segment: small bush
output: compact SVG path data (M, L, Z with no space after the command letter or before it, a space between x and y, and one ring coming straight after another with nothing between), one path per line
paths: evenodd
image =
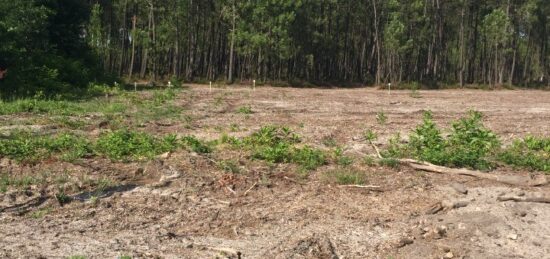
M534 170L544 171L545 172L550 173L550 138L542 138L531 136L529 136L523 139L516 140L499 155L499 160L507 164L518 167L525 167Z
M489 169L494 165L487 159L500 147L500 143L496 135L491 131L485 128L482 123L482 114L475 111L471 111L468 117L460 119L452 124L452 129L451 134L447 140L447 150L446 154L448 158L448 164L457 167L468 167L478 169Z
M468 116L453 122L450 134L447 138L442 137L442 134L433 121L431 113L427 112L424 116L423 123L416 128L410 135L408 144L402 144L398 134L390 140L387 149L382 152L383 157L388 158L397 158L410 157L440 165L454 167L467 167L476 169L487 170L494 166L491 161L500 148L500 143L496 135L490 130L485 128L482 122L482 113L471 111Z
M143 132L137 132L126 129L123 129L101 135L95 146L96 152L116 161L140 160L146 158L151 158L162 153L175 150L178 146L177 138L173 135L169 135L163 138L157 138Z
M295 149L292 153L291 161L301 166L307 170L313 170L325 164L326 162L325 157L323 152L317 149L307 146Z
M426 112L423 119L423 123L416 128L409 138L409 146L414 157L419 160L428 161L435 164L446 164L447 157L445 151L446 146L443 137L441 136L441 132L433 121L431 112Z

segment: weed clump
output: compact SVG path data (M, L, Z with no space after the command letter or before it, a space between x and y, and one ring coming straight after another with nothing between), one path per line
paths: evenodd
M304 169L308 170L312 170L326 163L325 154L320 150L309 146L297 147L296 144L300 142L300 137L287 127L265 126L258 131L247 137L242 142L243 146L251 150L252 150L252 157L258 159L267 161L273 163L295 163L299 165Z
M182 139L183 144L191 150L195 152L200 154L204 154L212 152L212 150L210 146L202 141L193 136L187 136Z
M499 154L499 160L507 164L517 167L525 167L534 170L543 171L550 174L550 138L547 138L528 136L523 139L516 140L508 147Z
M350 169L335 169L337 170L328 171L326 174L328 177L334 179L332 180L336 182L336 184L343 185L363 185L366 181L365 177L366 178L364 174L354 170Z
M7 138L0 140L0 155L13 159L19 162L33 163L43 159L48 158L55 154L60 154L62 159L65 160L71 161L85 156L91 152L91 148L89 142L85 139L83 137L68 133L63 133L56 136L33 136L33 134L28 132L16 132Z
M116 131L107 133L100 136L95 146L95 151L100 154L104 155L112 160L117 161L139 160L153 157L165 152L174 151L178 146L178 142L174 134L162 138L158 138L143 132L131 131L127 129L122 129Z

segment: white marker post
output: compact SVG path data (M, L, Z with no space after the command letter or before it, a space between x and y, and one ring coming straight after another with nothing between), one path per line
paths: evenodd
M137 91L137 83L135 80L134 85L134 89L136 93Z
M388 83L388 95L391 95L391 83Z
M168 87L171 88L172 86L172 85L171 81L168 81Z
M210 80L209 85L209 91L212 92L212 83Z
M255 92L256 84L256 80L253 80L253 89Z

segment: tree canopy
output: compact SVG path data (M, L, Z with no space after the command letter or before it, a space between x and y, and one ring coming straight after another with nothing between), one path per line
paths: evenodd
M242 80L281 81L292 82L381 84L391 82L416 82L432 86L444 84L546 85L550 76L550 6L546 0L461 0L453 1L431 0L156 0L14 0L0 2L0 66L9 69L1 82L3 92L41 91L85 86L87 82L98 78L98 68L133 81L139 79L166 80L173 78L187 81Z

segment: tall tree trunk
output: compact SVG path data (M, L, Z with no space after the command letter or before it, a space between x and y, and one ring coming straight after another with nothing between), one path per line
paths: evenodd
M235 0L233 1L232 10L232 23L230 48L228 76L228 83L233 83L233 72L234 52L235 35L236 23L236 11Z
M131 79L133 75L134 66L135 56L136 35L136 28L137 16L135 15L133 15L132 20L132 43L131 58L129 68L129 72L128 70L129 75L129 79Z
M379 25L377 9L376 4L376 0L372 0L373 8L374 12L375 28L375 39L376 43L377 59L376 76L376 80L375 78L376 85L380 85L381 69L381 63L380 48Z

